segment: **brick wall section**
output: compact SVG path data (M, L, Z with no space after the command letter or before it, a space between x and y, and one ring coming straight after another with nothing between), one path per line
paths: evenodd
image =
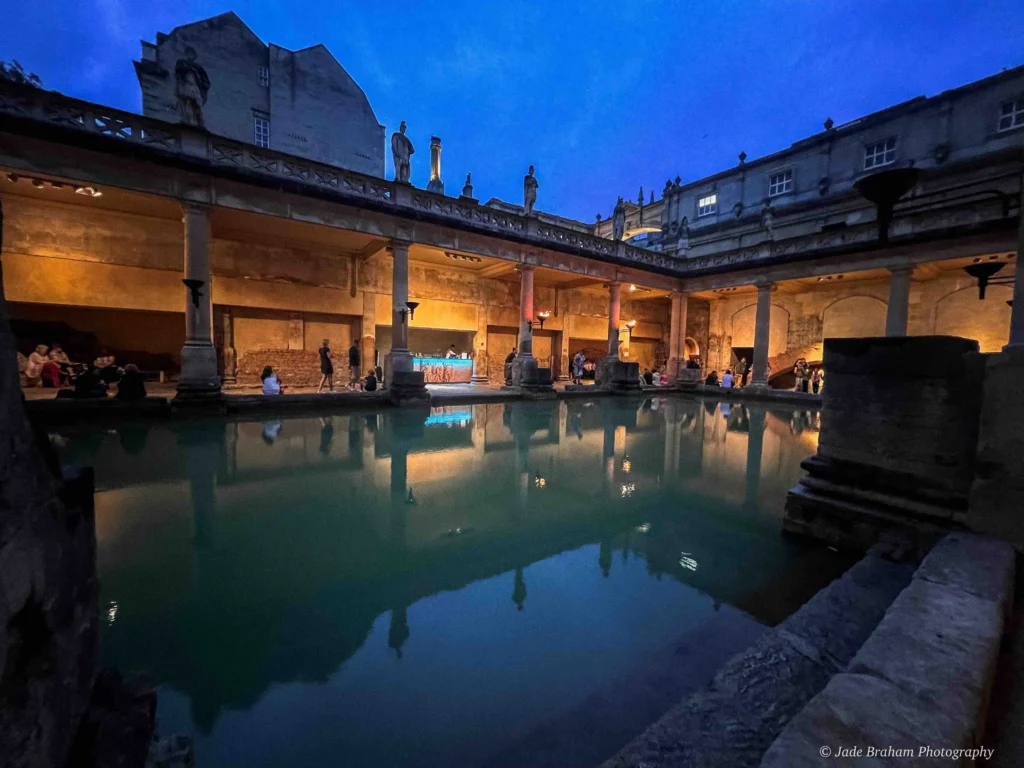
M259 386L261 382L260 375L264 367L268 365L272 367L285 387L317 386L320 380L319 354L317 350L258 350L244 353L238 360L237 381L240 386ZM340 366L338 354L335 350L335 382L342 380L347 381L347 357Z

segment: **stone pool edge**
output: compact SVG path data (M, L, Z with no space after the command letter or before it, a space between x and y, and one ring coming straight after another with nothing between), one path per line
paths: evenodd
M875 549L750 649L729 660L716 674L709 687L686 698L602 765L606 768L671 768L694 765L789 767L829 765L835 758L823 754L822 747L912 746L928 744L944 748L972 748L980 744L1000 646L1013 596L1015 554L1011 545L974 534L954 533L942 539L916 569L912 564L891 562Z

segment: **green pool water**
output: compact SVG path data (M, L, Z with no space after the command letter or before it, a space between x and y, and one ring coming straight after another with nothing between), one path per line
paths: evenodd
M419 411L395 410L306 418L193 421L58 431L52 438L64 462L95 466L103 662L146 675L159 685L159 730L193 734L198 766L431 766L588 765L609 756L690 690L705 685L717 667L795 610L846 566L838 554L780 534L785 491L800 478L799 462L817 448L817 413L666 398L474 405Z

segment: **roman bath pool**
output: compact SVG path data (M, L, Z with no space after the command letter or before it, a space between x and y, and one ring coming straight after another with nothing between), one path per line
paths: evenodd
M799 462L817 449L817 413L786 408L737 405L675 397L455 406L421 411L398 409L295 418L197 420L55 430L51 437L63 462L95 467L103 662L145 675L159 686L158 730L193 735L198 766L494 766L595 764L613 753L691 690L704 685L719 666L791 613L850 564L833 551L780 534L785 492L800 478Z

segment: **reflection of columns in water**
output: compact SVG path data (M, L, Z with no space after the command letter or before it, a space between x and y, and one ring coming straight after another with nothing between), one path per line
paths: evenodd
M609 577L612 560L612 550L610 541L602 540L599 546L599 564L602 574L605 578Z
M752 411L748 410L748 439L746 473L745 506L749 508L756 508L758 504L763 447L763 439L766 421L766 414L763 409L758 408Z
M193 531L194 543L197 550L212 544L215 533L216 511L216 489L218 468L227 469L229 433L234 435L235 425L197 423L183 425L177 439L184 449L193 516Z
M677 408L677 401L671 398L664 398L661 407L661 411L665 421L664 449L663 466L664 480L667 482L676 477L679 469L679 451L680 435Z
M549 413L548 434L549 441L555 444L559 444L563 431L560 426L564 425L564 419L562 416L562 402L556 401L552 406Z
M404 549L405 543L408 492L407 491L407 449L399 444L399 440L392 440L392 447L390 473L390 538L392 545L400 549Z
M616 429L615 425L606 424L604 428L603 443L604 475L605 489L610 489L614 481L615 447Z
M398 608L392 609L391 613L388 637L388 647L394 650L398 659L402 657L402 647L408 639L410 635L407 614L407 606L404 605Z
M517 611L523 611L525 601L527 594L527 590L524 578L522 567L517 567L515 572L513 593L512 598L513 603L517 606Z
M515 440L515 470L518 488L519 508L522 509L526 506L528 499L530 479L529 472L529 436L517 436Z

